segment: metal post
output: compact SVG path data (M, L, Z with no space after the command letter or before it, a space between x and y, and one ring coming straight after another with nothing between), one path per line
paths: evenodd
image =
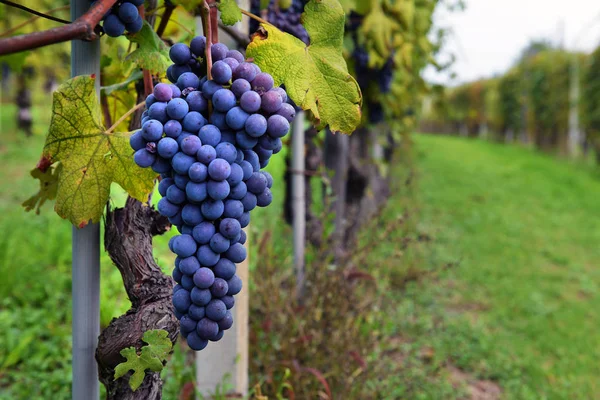
M294 264L296 276L296 295L300 302L302 300L304 291L305 275L305 232L306 228L305 205L305 178L304 173L305 165L304 112L299 110L294 120L292 130L292 182L293 238Z
M579 123L579 103L580 91L579 56L576 52L571 55L570 81L569 100L569 115L568 148L568 152L571 157L575 157L579 155L580 151L581 137L581 133Z
M97 366L95 355L100 329L99 317L100 313L100 224L90 224L80 229L73 227L72 234L72 362L72 400L99 400L99 384ZM86 42L77 40L71 42L71 76L95 74L98 93L100 86L100 41ZM90 4L89 0L71 0L71 19L75 20L89 9Z

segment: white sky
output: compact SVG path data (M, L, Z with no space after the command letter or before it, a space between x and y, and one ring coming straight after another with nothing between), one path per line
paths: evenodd
M426 71L425 76L430 81L455 84L504 72L511 66L522 49L533 39L545 38L556 44L564 43L565 48L574 48L588 52L594 49L600 42L600 1L596 0L466 0L466 10L450 13L440 7L435 16L435 21L438 26L450 27L453 32L448 39L446 49L455 54L457 59L453 68L458 77L452 82L447 74L438 74L432 69Z

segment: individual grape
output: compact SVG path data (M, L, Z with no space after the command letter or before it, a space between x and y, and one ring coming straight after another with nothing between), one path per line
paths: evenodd
M227 310L224 317L218 321L218 325L220 330L222 331L227 330L231 328L233 324L233 317L230 311L228 310ZM225 307L227 308L225 304L225 302L222 302ZM218 300L221 301L223 300Z
M213 296L217 298L221 298L226 295L229 289L228 286L227 281L221 278L215 278L215 280L213 284L210 289L212 296Z
M196 270L193 277L194 282L197 287L201 289L208 289L214 283L215 277L214 273L211 269L206 267L203 267Z
M197 248L196 243L191 235L181 234L183 235L176 236L174 240L172 245L174 253L182 257L188 257L192 255L196 252Z
M170 101L173 97L173 91L170 85L168 84L162 83L158 83L154 88L153 95L156 100L162 102L166 102Z
M229 296L227 295L220 298L221 302L222 300L226 306L226 307L229 311L235 304L235 300L233 296Z
M243 79L240 78L233 81L230 90L239 98L245 93L251 90L251 86L249 82L247 80Z
M177 266L173 271L172 275L173 279L177 282L181 282L181 281L183 274L178 268Z
M190 292L186 290L179 290L173 294L173 305L177 311L183 313L187 312L191 304Z
M243 212L248 212L254 209L257 205L257 196L251 192L247 192L245 196L241 199L241 202L243 206Z
M205 317L205 308L192 303L189 308L188 313L189 316L193 319L197 321ZM225 304L228 305L228 303L224 301Z
M201 206L202 215L209 220L215 220L221 217L223 213L224 209L224 203L220 200L214 200L210 199L203 202Z
M267 132L273 137L280 138L286 135L290 129L290 125L287 119L280 115L275 115L269 116L267 126Z
M179 174L183 175L187 175L188 171L191 166L195 161L195 159L187 155L182 152L178 152L178 153L174 155L171 162L174 170Z
M169 52L169 56L174 63L180 65L187 64L191 57L191 53L190 48L186 45L182 43L177 43L171 47Z
M248 226L250 222L250 213L248 212L244 212L244 214L237 220L239 221L242 228L244 228Z
M151 94L146 98L145 102L146 110L142 115L142 117L144 117L148 115L148 111L147 111L151 105L155 103L157 100L154 95L155 94Z
M206 317L207 317L216 322L217 322L226 317L227 311L225 303L218 299L213 299L205 308Z
M130 3L124 2L119 6L118 11L118 15L121 21L125 24L129 24L135 22L139 14L138 10L136 6Z
M222 181L228 178L231 172L231 168L229 163L225 160L220 158L216 158L209 164L208 169L208 174L210 178L216 181Z
M237 50L230 50L226 53L226 57L235 59L239 63L243 63L245 60L244 56Z
M174 84L169 84L170 88L171 87L173 95L171 96L174 98L176 98L181 97L182 93L180 89Z
M176 81L178 77L174 77L173 73L175 65L171 65L167 68L166 75L170 82L176 82Z
M208 340L204 339L201 338L197 332L190 332L187 337L186 340L188 345L192 350L199 351L205 349L208 344Z
M196 156L198 160L206 165L209 165L212 161L216 159L216 151L214 147L210 145L206 144L202 146L201 146L196 155Z
M227 53L229 50L226 45L225 45L221 43L216 43L212 45L211 46L211 54L213 63L215 63L227 57Z
M149 152L144 148L143 149L137 150L134 154L134 162L139 166L143 168L145 168L149 167L154 163L156 159L156 155Z
M183 65L176 65L176 64L172 66L171 73L173 79L170 81L176 84L179 78L179 77L185 73L192 72L192 71L191 67L187 64Z
M250 178L246 182L247 187L248 191L257 195L261 193L266 189L267 185L267 179L262 173L258 172L254 172Z
M261 97L256 91L250 90L243 93L240 98L240 107L245 111L249 113L253 113L258 111L261 107Z
M220 89L215 92L212 98L213 106L215 110L222 112L226 112L236 105L236 98L234 93L228 89Z
M199 206L195 204L186 204L181 211L181 215L182 219L187 225L191 226L195 226L199 224L204 220L202 216L201 211Z
M152 165L151 167L153 171L159 174L167 173L171 170L171 166L169 160L166 159L159 156L157 156L155 161Z
M226 238L222 235L220 233L216 233L211 239L209 244L211 248L215 253L219 253L219 254L224 252L229 248L230 244L230 240Z
M214 200L224 200L228 196L230 192L230 188L229 184L225 181L215 181L209 180L207 184L207 190L208 196Z
M237 294L241 291L242 287L242 280L236 275L235 274L232 278L227 281L228 286L228 290L227 295L235 295Z
M224 332L223 331L219 331L217 335L210 339L208 340L215 342L219 341L224 336Z
M203 182L207 179L208 173L207 167L203 163L197 162L193 164L192 165L188 171L189 176L191 181L196 182Z
M196 329L197 321L194 320L190 318L188 314L184 314L180 319L180 328L183 334L186 334L191 332L195 330Z
M233 218L229 218L225 217L220 223L219 228L219 232L226 237L230 239L234 238L240 233L241 229L240 222Z
M211 71L213 80L217 83L222 84L226 84L231 80L232 76L232 71L230 66L226 62L222 61L217 61L213 63Z
M183 224L183 220L182 222L180 211L179 210L176 214L171 217L168 217L168 218L172 225L179 227Z
M231 167L231 172L228 178L227 177L227 182L231 185L229 186L234 186L241 182L243 179L243 171L240 165L232 162Z
M278 153L282 150L283 146L281 139L277 142L277 146L274 150L273 148L273 154L277 154Z
M281 139L279 138L274 138L268 135L262 135L258 141L258 144L264 149L269 150L273 150L277 148L279 143L281 143Z
M197 242L201 244L209 244L210 240L215 233L215 225L211 222L203 222L194 227L192 235Z
M173 120L168 120L164 125L163 129L166 136L174 139L178 138L180 134L181 134L183 129L181 124L179 121Z
M189 181L189 179L187 175L183 175L177 173L173 175L173 179L176 186L185 191L186 187L186 186Z
M214 273L216 277L226 280L230 279L235 274L236 270L236 266L233 262L226 258L221 258L214 267Z
M213 111L212 115L210 116L210 120L211 124L217 127L218 129L223 130L228 130L229 127L227 126L226 121L226 113L219 112L217 111Z
M278 111L282 106L283 100L280 94L275 90L271 89L262 95L261 100L261 108L265 111L269 113L274 113Z
M171 185L174 185L174 180L171 178L164 178L159 182L158 189L159 192L162 197L166 196L166 192Z
M251 63L243 62L233 71L233 77L235 80L239 79L243 79L251 83L256 76L256 71Z
M166 159L171 159L177 152L179 148L177 141L169 137L167 137L162 139L158 142L157 149L158 154L162 157Z
M205 182L200 183L192 182L188 182L185 188L186 194L189 200L189 201L200 204L207 198L208 194L207 190L207 186Z
M245 210L242 201L229 199L224 202L224 211L223 216L226 218L238 218L242 215Z
M195 287L191 290L190 295L191 301L195 304L199 306L205 306L209 303L212 298L211 290L207 289L200 289L197 287Z
M183 289L183 288L180 284L176 284L174 288L173 289L173 293L177 292L179 290Z
M175 185L171 185L167 190L166 193L166 197L172 204L179 205L185 202L186 200L186 195L184 191L180 189Z
M275 87L270 91L276 91L280 96L282 100L283 104L287 104L288 97L286 91L281 87Z
M260 170L259 159L257 154L252 150L244 150L244 159L249 162L252 166L253 170L255 172Z
M190 48L193 54L199 57L205 58L206 41L206 38L203 36L197 36L192 39L190 43Z
M187 225L183 225L181 228L180 233L182 234L186 234L191 235L193 230L193 226Z
M240 165L243 171L243 180L245 180L249 179L253 172L253 168L251 164L246 160L242 160L244 161L241 161L239 165Z
M235 59L233 58L227 57L220 62L222 62L226 63L230 68L231 72L232 71L239 66L240 63ZM229 78L229 79L226 83L230 80L231 80L231 74Z
M208 111L208 104L207 100L203 96L201 91L193 91L188 94L186 98L186 102L188 103L190 111L194 111L202 113Z
M196 255L202 266L211 267L215 265L219 261L220 257L219 253L214 252L209 245L201 245L198 250Z
M215 148L216 153L218 158L226 161L227 163L232 164L234 163L237 157L237 151L234 145L227 142L223 142L218 144Z
M240 233L240 240L239 238L238 243L243 244L241 245L245 244L247 237L245 231L242 230Z
M167 103L161 102L155 102L155 103L151 105L148 111L148 116L153 120L157 120L157 121L162 123L166 123L168 120L167 112L166 111Z
M244 246L238 243L234 243L236 244L231 245L229 249L224 253L224 256L230 260L235 263L239 263L245 260L246 258L246 250Z
M199 137L203 144L211 146L214 149L220 142L221 138L221 134L220 129L213 125L209 124L202 127L199 132ZM215 153L216 155L216 150Z
M182 125L184 130L188 132L195 133L199 132L199 131L206 123L206 119L199 112L191 111L184 117Z
M191 257L187 257L181 260L179 266L179 270L183 273L187 275L192 276L200 269L200 264L196 257L192 256ZM196 284L196 286L200 286L198 285Z
M259 114L252 114L246 121L245 126L245 130L247 134L251 137L255 138L259 138L261 136L266 132L267 128L267 119L263 115Z
M226 117L226 123L230 128L235 130L239 130L243 128L246 120L249 116L241 107L237 106L232 108L227 112Z
M125 31L125 27L116 14L110 14L104 19L103 26L104 31L108 36L113 37L118 37L122 35Z
M251 149L255 147L258 142L258 139L250 136L243 130L239 130L241 131L236 132L236 142L239 148L244 149Z
M251 66L254 70L256 75L257 75L262 72L261 71L261 70L259 66L253 63L250 64Z
M273 182L273 178L271 174L269 172L265 171L261 171L261 172L265 177L267 181L267 188L272 188Z
M142 126L141 133L142 131L142 136L146 141L150 141L154 142L159 140L162 136L163 132L163 124L156 120L150 120Z
M200 86L200 79L192 72L184 72L178 77L176 85L182 90L189 88L198 89Z
M138 130L131 135L129 140L131 148L135 151L145 148L146 144L146 140L143 138L141 130Z
M252 89L257 92L261 95L266 92L273 88L274 82L272 76L263 72L261 72L256 75L256 77L251 81Z
M212 97L217 90L222 89L221 85L211 80L207 80L202 86L202 90L201 90L204 97L208 100L208 99L212 99Z
M236 141L235 140L235 132L226 129L222 131L221 132L221 143L226 143L230 144L235 145ZM236 157L237 159L237 154Z
M231 186L229 198L233 199L240 200L246 195L247 191L247 187L245 183L241 182L236 185L232 187Z
M190 156L195 156L202 145L202 143L199 137L194 135L190 135L183 140L180 145L182 152Z
M265 188L265 189L261 194L257 195L257 205L260 207L266 207L271 204L273 198L272 197L272 193L270 189L269 188Z
M179 98L174 98L168 102L167 109L167 114L171 119L176 120L180 120L184 118L188 114L189 110L189 106L187 102L183 99Z
M213 321L210 319L205 317L198 322L197 329L197 333L200 338L207 340L216 337L219 332L219 328L217 322Z

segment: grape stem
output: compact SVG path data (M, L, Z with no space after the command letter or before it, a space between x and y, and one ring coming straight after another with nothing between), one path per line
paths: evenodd
M212 31L210 13L210 8L207 0L205 0L202 5L200 10L203 27L203 29L206 39L205 53L207 66L207 79L212 81L212 76L211 72L212 66L212 57L211 53L212 35Z
M114 123L105 133L105 134L109 134L113 132L124 120L137 110L145 106L145 101L139 103L129 110Z
M14 32L29 24L34 22L35 21L41 17L38 16L33 16L33 17L19 24L0 34L0 37L3 37L8 36ZM65 6L64 6L52 9L46 12L46 15L50 15L60 11L67 10L71 7L67 5Z
M46 19L65 24L69 24L72 22L37 11L25 6L13 2L8 0L0 0L0 3L6 4L8 6L16 8Z
M255 20L261 23L273 26L272 24L265 20L259 17L252 13L242 9L240 9L242 13L250 18Z

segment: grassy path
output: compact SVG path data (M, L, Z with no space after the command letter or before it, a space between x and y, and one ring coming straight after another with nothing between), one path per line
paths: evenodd
M440 398L444 389L465 371L471 379L494 381L502 388L503 399L585 399L600 398L600 214L600 176L588 169L521 148L458 138L417 135L416 144L417 189L415 194L419 209L418 232L432 237L423 252L428 267L434 269L448 263L456 263L454 267L435 274L435 279L429 279L409 286L398 307L399 333L415 338L412 348L429 349L431 360L427 366L429 371L435 371L440 379L426 382L420 391L420 398ZM477 392L473 384L465 389Z

